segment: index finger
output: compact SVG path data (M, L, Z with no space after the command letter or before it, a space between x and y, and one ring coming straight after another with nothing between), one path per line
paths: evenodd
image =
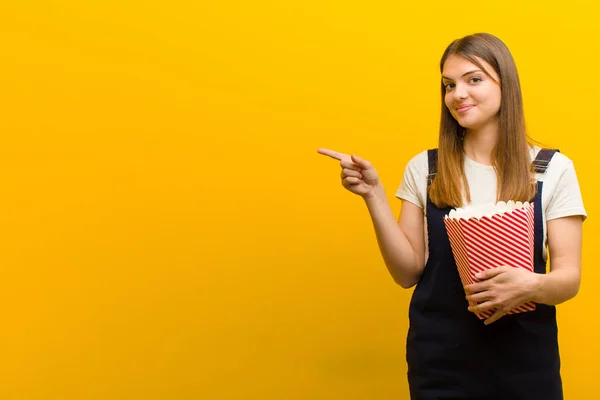
M345 157L348 157L348 155L331 150L322 148L319 148L318 151L319 154L325 155L340 161Z

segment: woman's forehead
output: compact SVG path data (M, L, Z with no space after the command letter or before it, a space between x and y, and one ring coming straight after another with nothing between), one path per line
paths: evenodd
M467 73L474 71L479 71L483 70L479 66L463 56L456 54L452 54L444 61L442 75L447 78L452 79L457 79ZM493 67L482 59L476 56L471 56L482 65L488 73L495 75Z

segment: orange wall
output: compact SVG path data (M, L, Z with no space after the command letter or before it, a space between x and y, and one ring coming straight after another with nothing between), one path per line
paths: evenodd
M600 278L593 251L600 229L596 216L597 130L600 8L596 2L579 0L553 6L546 2L507 1L500 3L401 2L293 1L113 1L35 0L0 4L0 104L0 239L2 322L0 333L0 399L258 399L262 400L407 399L404 353L409 293L393 283L382 263L365 205L341 187L337 163L316 154L318 146L354 152L376 164L397 215L400 204L393 197L407 161L420 150L435 146L440 103L438 60L451 39L485 30L501 37L512 50L520 70L530 134L574 159L590 219L585 224L583 285L577 299L559 307L566 398L581 399L600 396L594 372L600 353L594 307L600 296L595 288Z

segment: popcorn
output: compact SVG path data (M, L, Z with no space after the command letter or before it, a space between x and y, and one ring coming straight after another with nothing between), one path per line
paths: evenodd
M523 268L533 272L534 240L534 203L524 202L515 202L511 200L507 202L490 203L451 210L449 214L445 216L444 221L449 238L454 258L456 262L461 281L465 286L477 282L475 274L484 270L506 265L517 268ZM535 303L529 302L510 311L509 314L531 311L536 309ZM476 314L481 319L485 319L494 314L495 310ZM470 301L469 306L478 304Z

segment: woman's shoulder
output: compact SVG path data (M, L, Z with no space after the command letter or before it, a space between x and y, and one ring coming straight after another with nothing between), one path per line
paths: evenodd
M558 209L570 203L573 199L577 199L581 202L580 190L576 171L572 160L566 155L557 151L553 155L549 162L546 170L542 173L536 173L536 179L544 183L543 193L545 198L557 200L549 204L550 209L545 210L550 218L554 218L561 213L556 213L556 204L563 203ZM578 206L573 208L579 209Z
M424 150L412 156L409 160L406 167L415 170L427 170L429 162L428 159L428 150Z
M564 154L559 151L556 151L553 155L548 165L546 172L547 174L552 175L560 174L566 169L572 167L573 162L568 156ZM533 146L532 153L532 160L536 158L539 154L539 152L543 149L539 146ZM551 150L558 150L556 149L549 149Z

